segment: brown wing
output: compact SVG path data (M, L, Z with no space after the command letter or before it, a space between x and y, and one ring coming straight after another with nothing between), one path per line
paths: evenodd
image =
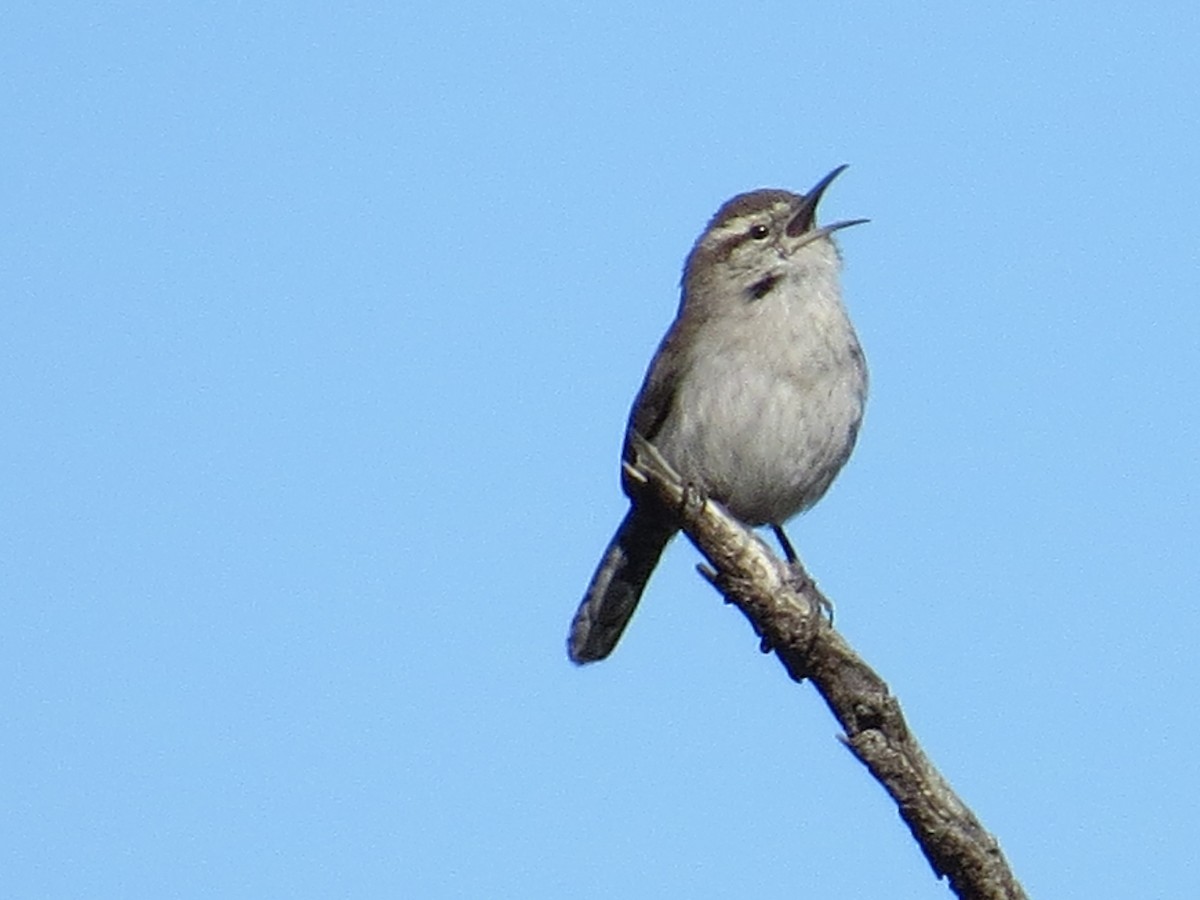
M631 453L628 434L634 430L652 443L671 410L676 396L678 384L687 360L681 349L687 342L682 336L681 319L677 318L663 339L651 362L642 386L634 402L629 419L623 457L627 461L631 459Z

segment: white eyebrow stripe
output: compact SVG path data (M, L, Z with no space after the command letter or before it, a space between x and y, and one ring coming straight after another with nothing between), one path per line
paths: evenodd
M776 201L770 206L752 213L741 214L723 223L718 227L709 232L710 240L705 243L719 243L729 236L743 233L753 224L764 222L772 222L782 213L790 213L791 205L784 201Z

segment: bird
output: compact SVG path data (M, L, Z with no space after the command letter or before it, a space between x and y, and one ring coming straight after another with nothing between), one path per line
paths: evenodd
M622 459L633 461L632 437L636 434L647 440L683 479L748 526L771 526L791 562L796 555L782 525L820 500L850 456L859 433L868 391L868 372L862 348L842 300L840 277L842 261L833 233L869 220L853 218L818 227L816 209L827 188L847 167L834 168L805 193L762 188L735 196L720 206L694 244L684 263L678 312L651 360L628 417ZM571 624L567 644L568 658L579 665L607 658L619 641L663 552L679 527L672 513L625 484L632 503L598 564Z

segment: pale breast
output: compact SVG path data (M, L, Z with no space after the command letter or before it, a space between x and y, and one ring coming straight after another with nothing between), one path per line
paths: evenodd
M867 377L854 332L837 299L821 310L806 309L806 316L781 316L777 322L756 322L753 330L717 328L698 335L686 371L677 384L671 410L654 442L686 479L695 482L749 524L780 523L815 503L825 492L851 452L862 416ZM747 333L757 340L739 339Z

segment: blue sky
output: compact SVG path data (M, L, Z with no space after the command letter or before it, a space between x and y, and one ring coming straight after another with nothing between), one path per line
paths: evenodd
M1196 4L674 4L414 4L17 5L0 28L0 388L6 437L0 444L0 848L3 894L14 897L945 897L887 799L836 740L836 725L809 686L797 688L694 571L696 551L677 540L613 658L581 670L565 661L566 624L623 507L616 465L627 407L676 305L681 261L708 217L728 195L763 185L801 190L844 161L822 213L873 220L842 235L847 299L872 367L872 396L857 452L828 497L789 531L836 608L838 627L891 684L928 752L1000 841L1032 897L1180 897L1195 892L1199 789L1191 699L1198 634L1200 206Z

